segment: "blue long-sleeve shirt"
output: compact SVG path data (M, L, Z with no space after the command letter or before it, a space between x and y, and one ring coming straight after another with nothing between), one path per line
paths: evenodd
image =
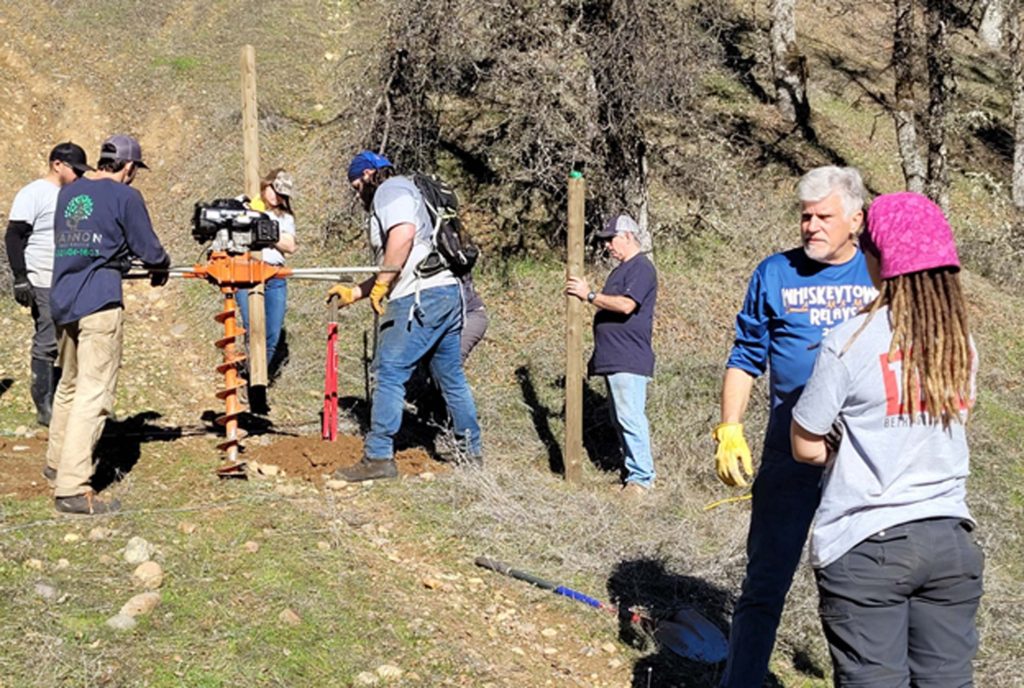
M771 408L764 447L788 454L791 453L789 434L792 410L810 376L821 340L832 329L857 313L874 299L876 292L867 271L863 255L859 250L851 260L839 265L822 264L808 258L801 247L771 256L758 265L751 278L743 306L736 319L736 337L726 368L738 368L756 377L770 370L770 400Z
M140 193L131 187L109 179L91 180L83 177L62 188L58 195L54 229L55 252L50 303L54 321L61 325L71 323L93 313L122 304L121 273L115 259L127 254L138 257L148 266L169 266L169 259L153 229L145 203Z

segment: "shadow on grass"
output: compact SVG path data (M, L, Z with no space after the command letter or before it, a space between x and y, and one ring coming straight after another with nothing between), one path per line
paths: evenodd
M549 467L553 473L564 474L565 467L563 453L560 445L551 429L550 419L559 415L541 403L536 388L529 366L521 366L516 369L515 373L524 401L529 408L531 420L539 439L547 451Z
M0 380L0 398L12 387L15 382L13 378L4 378Z
M666 619L684 607L693 608L728 636L728 619L734 600L729 592L700 578L670 571L665 568L664 562L649 557L619 562L606 582L609 596L621 611L619 631L621 641L642 649L655 643L652 637L630 622L628 610L632 607L641 608L655 619ZM636 688L658 687L663 688L707 688L717 686L724 668L724 663L711 664L683 657L664 647L659 647L655 652L640 659L634 667L632 686Z
M98 460L92 480L92 487L99 492L120 480L132 470L138 461L141 454L141 444L152 442L172 442L182 437L182 428L178 426L161 426L151 422L162 416L156 411L145 411L123 419L111 419L106 422L94 453Z

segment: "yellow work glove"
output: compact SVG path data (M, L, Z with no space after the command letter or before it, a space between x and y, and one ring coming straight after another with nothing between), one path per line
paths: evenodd
M745 487L747 483L743 473L749 477L753 476L753 468L751 454L743 433L743 427L741 423L721 423L714 429L712 436L718 443L716 454L716 467L718 476L723 483L730 486L738 486Z
M387 295L390 288L390 284L379 281L376 281L371 291L369 296L373 309L380 315L384 314L385 308L382 302Z
M356 287L342 284L337 284L328 291L326 300L329 304L332 298L338 298L340 306L347 306L353 303L356 299L355 291Z

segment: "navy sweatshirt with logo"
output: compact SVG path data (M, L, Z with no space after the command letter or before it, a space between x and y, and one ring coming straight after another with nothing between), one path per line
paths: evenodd
M81 178L60 189L55 215L54 236L55 247L52 287L50 297L53 319L59 326L71 323L93 313L122 305L121 273L118 258L127 255L136 256L149 266L169 266L169 259L154 231L142 194L129 186L109 179L93 180Z

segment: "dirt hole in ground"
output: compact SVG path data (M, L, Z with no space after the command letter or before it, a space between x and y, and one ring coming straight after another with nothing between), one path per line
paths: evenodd
M287 477L300 479L320 484L324 483L324 475L328 476L336 470L358 463L363 454L363 440L359 437L339 434L334 442L325 441L318 437L289 437L264 446L247 447L243 458L250 463L254 462L260 465L273 465L280 469ZM419 475L426 472L439 473L450 470L449 466L435 460L422 448L412 448L397 452L395 457L399 473L403 475Z

